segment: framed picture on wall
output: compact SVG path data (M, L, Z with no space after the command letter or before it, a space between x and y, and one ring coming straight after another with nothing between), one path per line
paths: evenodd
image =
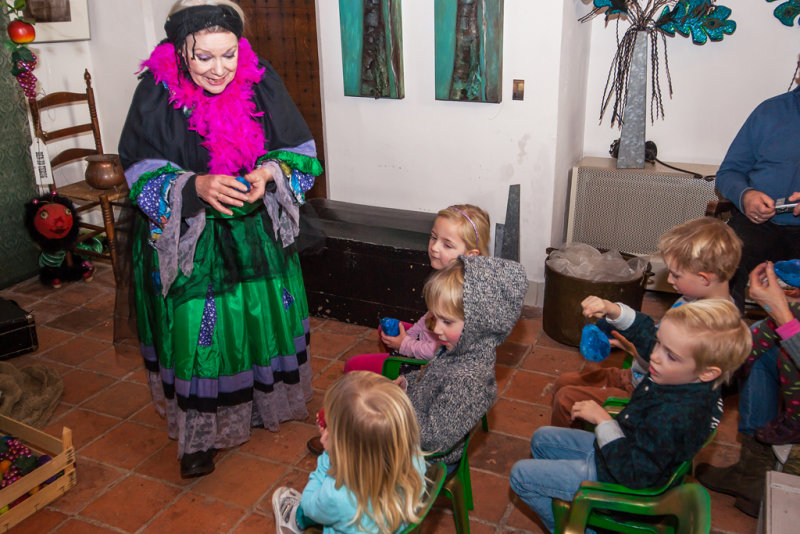
M63 41L86 40L90 39L90 35L87 0L27 0L27 5L23 13L25 18L34 20L36 35L34 43L56 42Z
M499 103L502 99L502 65L504 0L469 1L465 0L434 0L435 28L435 99L442 100Z
M401 0L339 0L344 86L344 95L351 96L400 99L404 98L404 86L402 40Z

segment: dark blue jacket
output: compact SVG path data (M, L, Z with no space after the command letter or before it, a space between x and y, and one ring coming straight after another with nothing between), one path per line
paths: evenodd
M635 389L628 405L613 421L600 424L596 427L595 458L599 482L612 482L636 489L655 487L665 484L681 463L692 458L701 449L722 416L722 403L719 388L713 389L713 382L666 386L654 383L648 375Z
M762 192L775 199L788 198L792 193L800 191L800 151L797 146L800 135L800 86L794 90L771 98L761 103L750 115L733 141L717 173L716 186L724 197L730 200L743 212L741 201L743 193L752 189ZM788 213L776 215L770 222L780 225L800 225L800 218Z

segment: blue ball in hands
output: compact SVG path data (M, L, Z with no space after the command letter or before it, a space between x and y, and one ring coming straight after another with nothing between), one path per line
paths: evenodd
M774 268L776 276L785 283L793 287L800 287L800 259L792 259L794 260L779 261L774 264Z
M251 187L250 183L242 176L238 176L237 175L236 180L246 186L246 192L249 192Z
M601 362L609 356L611 348L608 336L597 325L590 324L583 327L579 349L582 356L587 360L595 362Z
M399 320L392 318L382 318L380 321L380 326L383 333L388 336L393 337L398 336L400 332L399 327Z

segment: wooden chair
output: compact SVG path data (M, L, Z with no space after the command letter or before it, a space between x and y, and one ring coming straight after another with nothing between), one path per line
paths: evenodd
M50 158L51 167L55 169L66 164L94 155L104 155L90 74L86 69L84 75L87 91L81 93L63 92L50 93L41 98L29 100L34 127L35 135L46 144L64 139L91 133L94 141L94 148L70 148L62 151ZM110 189L94 189L85 180L59 187L54 182L50 187L59 194L70 199L76 206L76 212L80 214L98 208L102 211L103 227L81 221L82 230L75 248L71 252L86 256L96 257L110 262L116 279L120 276L120 270L117 264L117 242L116 231L122 230L114 215L114 206L121 206L128 197L128 187L124 182ZM43 130L41 123L41 114L68 106L84 106L88 106L90 122L50 131ZM96 237L105 233L108 243L108 250L99 252L95 250L80 248L80 244ZM70 254L66 261L73 261Z

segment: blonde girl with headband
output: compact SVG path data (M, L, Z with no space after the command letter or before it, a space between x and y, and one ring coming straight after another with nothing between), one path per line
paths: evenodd
M412 405L407 395L391 381L375 373L361 371L347 374L335 381L325 394L322 412L317 416L325 452L317 459L317 469L311 473L302 494L288 487L278 488L272 496L278 534L298 533L315 524L323 525L325 533L356 533L361 532L390 534L420 520L417 514L424 488L425 461L420 445L420 432Z
M437 214L430 236L428 247L428 254L432 268L438 271L447 266L461 255L470 256L489 256L490 218L486 211L476 206L468 204L459 204L440 210ZM380 339L388 349L407 357L429 360L434 357L441 344L436 336L426 326L426 320L429 314L425 313L414 325L401 322L398 336L389 336L381 331ZM368 370L380 373L388 353L359 355L349 359L345 365L344 373L356 370Z

